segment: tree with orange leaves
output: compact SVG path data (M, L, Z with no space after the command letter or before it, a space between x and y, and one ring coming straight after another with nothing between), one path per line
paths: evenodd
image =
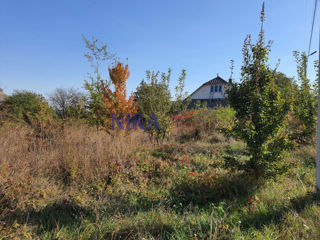
M111 90L110 87L105 85L103 81L101 81L103 96L105 104L110 113L119 116L122 114L128 114L137 113L138 104L133 102L134 98L131 95L127 101L126 88L126 82L129 77L129 72L128 65L124 65L118 61L113 67L108 69L111 82L114 86L114 91Z

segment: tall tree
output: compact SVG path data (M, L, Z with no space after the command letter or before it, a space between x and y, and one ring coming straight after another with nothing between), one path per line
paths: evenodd
M180 76L178 79L178 83L175 87L175 99L173 102L172 109L172 113L180 113L186 111L187 108L191 101L190 97L189 99L188 96L188 92L185 91L185 86L186 72L185 68L184 70L183 68Z
M137 104L133 102L135 96L131 96L127 100L126 87L126 82L129 77L129 70L128 65L124 65L119 62L109 69L109 73L111 81L114 87L114 91L110 90L112 89L101 80L101 86L105 105L109 112L117 115L118 117L122 114L129 114L136 113L138 108Z
M294 104L294 114L300 122L301 129L299 134L301 142L310 142L314 135L316 127L317 105L317 92L312 87L310 81L307 77L307 72L306 74L307 66L307 56L305 52L294 51L294 56L296 60L297 66L297 71L299 83L299 86L296 93ZM316 88L316 86L313 87Z
M257 43L253 45L250 34L245 40L243 50L243 63L240 84L234 84L230 90L228 98L230 104L234 109L236 113L236 120L234 128L236 135L246 143L248 151L250 155L250 159L244 166L247 171L253 171L256 177L265 176L272 176L276 173L283 173L286 169L286 165L283 159L283 155L287 149L292 145L287 135L286 124L287 115L290 109L290 103L283 98L281 98L281 94L275 82L275 70L270 69L268 62L268 58L271 48L271 42L265 43L263 27L264 19L264 5L261 14L261 29Z
M110 114L104 102L101 81L104 82L105 87L110 85L109 79L103 77L102 72L107 71L106 67L108 62L116 61L115 55L107 51L107 45L101 43L98 39L92 38L91 41L83 36L84 41L88 50L88 52L84 55L89 62L94 72L88 74L88 81L85 81L85 88L88 92L89 96L87 104L88 114L88 119L90 123L96 125L97 129L104 127L107 123Z

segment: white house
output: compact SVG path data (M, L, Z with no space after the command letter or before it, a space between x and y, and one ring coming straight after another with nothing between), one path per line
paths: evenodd
M205 101L206 102L208 107L212 107L219 106L219 105L226 106L227 103L226 100L227 95L226 90L230 87L232 83L232 82L231 78L228 82L221 78L222 77L217 76L217 77L203 84L190 95L190 97L192 101L189 107L191 108L195 106L196 102L200 101L199 102L203 105Z

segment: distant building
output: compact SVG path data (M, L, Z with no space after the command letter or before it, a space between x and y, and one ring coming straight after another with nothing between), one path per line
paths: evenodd
M189 96L191 99L191 103L188 108L193 108L199 100L202 106L206 101L207 106L213 108L211 107L222 106L226 106L227 104L226 99L227 95L226 90L230 87L232 83L232 82L231 78L228 82L221 78L221 77L217 76L217 77L203 84L197 89Z

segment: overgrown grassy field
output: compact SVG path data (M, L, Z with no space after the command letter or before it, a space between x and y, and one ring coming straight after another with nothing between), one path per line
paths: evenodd
M129 134L122 132L113 137L104 132L82 124L69 124L38 129L22 124L6 125L0 127L0 239L320 239L320 207L315 198L315 146L300 146L286 157L291 166L288 174L274 179L258 182L225 162L225 156L234 156L245 159L245 145L241 142L225 137L217 131L204 131L200 132L176 130L168 140L159 145L154 144L143 131L135 131Z

